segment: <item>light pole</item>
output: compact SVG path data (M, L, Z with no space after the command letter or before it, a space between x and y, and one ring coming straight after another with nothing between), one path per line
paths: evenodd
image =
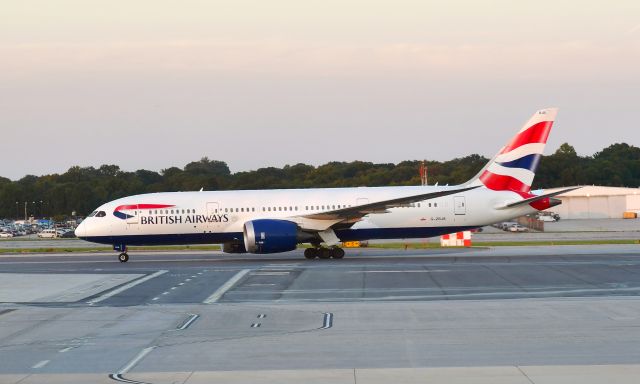
M16 201L16 220L19 220L19 203L20 202Z

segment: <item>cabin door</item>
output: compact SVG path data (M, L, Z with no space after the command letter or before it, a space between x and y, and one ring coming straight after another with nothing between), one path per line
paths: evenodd
M465 197L463 196L455 196L454 199L454 214L457 215L465 215L466 213L466 204Z
M206 205L207 232L221 232L223 227L225 215L221 212L220 205L218 202L208 202Z

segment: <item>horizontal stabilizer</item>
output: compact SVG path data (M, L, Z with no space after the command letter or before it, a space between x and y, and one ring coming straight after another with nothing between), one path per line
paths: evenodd
M497 208L502 209L511 208L519 206L533 203L544 199L549 198L575 190L581 188L579 185L578 187L574 187L561 190L551 193L536 196L504 205L504 206Z

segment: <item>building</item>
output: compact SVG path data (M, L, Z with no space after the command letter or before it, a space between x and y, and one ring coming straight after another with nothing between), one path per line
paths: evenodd
M628 188L597 186L585 186L581 188L558 196L556 197L562 200L562 205L551 208L550 210L559 214L562 219L604 219L608 218L622 219L625 212L636 212L640 217L640 188ZM554 189L545 190L545 193L553 192Z

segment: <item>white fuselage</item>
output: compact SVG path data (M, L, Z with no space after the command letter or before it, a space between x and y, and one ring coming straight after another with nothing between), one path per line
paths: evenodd
M417 186L413 187L374 187L313 189L176 192L145 194L126 197L104 204L97 209L98 214L87 218L77 229L76 235L90 241L111 244L136 245L206 243L221 243L233 241L242 241L243 226L247 221L259 219L279 219L304 224L304 216L406 196L446 190L454 187ZM391 208L384 213L370 213L350 226L338 227L334 231L341 241L383 238L420 238L449 233L464 229L479 227L537 211L529 205L506 209L495 209L505 204L523 199L517 194L509 191L493 191L483 187L477 189L411 204L405 207Z

